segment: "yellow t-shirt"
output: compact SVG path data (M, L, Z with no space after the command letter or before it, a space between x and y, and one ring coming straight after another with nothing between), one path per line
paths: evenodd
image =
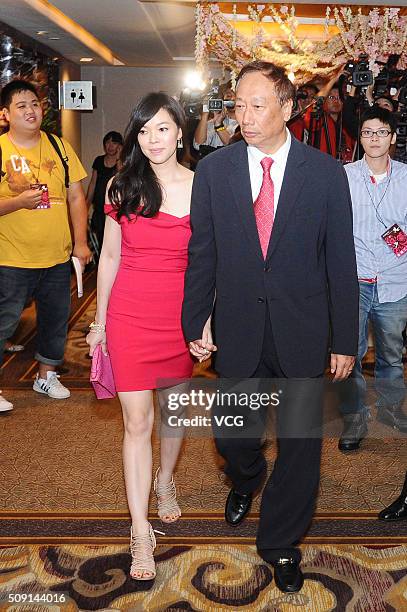
M68 261L72 250L72 244L68 218L67 199L65 184L65 173L61 160L44 132L41 132L41 138L36 146L28 149L14 145L7 134L0 135L0 143L2 154L2 169L5 174L0 181L0 199L14 197L27 189L34 183L47 184L50 204L50 208L28 210L22 209L0 216L0 265L24 268L47 268ZM62 138L68 160L70 184L77 182L86 177L86 172L70 144ZM64 151L58 138L55 138L64 157Z

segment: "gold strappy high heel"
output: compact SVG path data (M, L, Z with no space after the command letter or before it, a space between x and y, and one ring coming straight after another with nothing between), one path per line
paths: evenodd
M162 522L167 523L172 523L177 521L181 515L181 510L176 499L176 489L174 481L172 476L170 483L164 484L160 484L158 481L158 473L160 469L159 467L156 472L153 486L157 499L158 515ZM174 519L166 520L164 518L172 515L178 515Z
M153 528L149 522L149 530L146 534L134 535L131 527L130 553L131 551L132 561L130 571L130 576L136 580L153 580L156 575L155 563L153 553L156 547L156 540ZM141 573L140 577L135 576L136 573ZM149 575L145 575L147 572Z

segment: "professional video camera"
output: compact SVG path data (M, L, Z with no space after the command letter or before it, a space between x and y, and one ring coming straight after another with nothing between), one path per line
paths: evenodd
M364 54L360 54L357 61L352 60L348 61L343 69L351 75L351 82L353 86L360 87L367 87L373 84L373 74L369 67L368 56Z
M199 119L201 113L204 106L206 105L209 112L219 112L223 110L223 108L234 108L235 104L233 100L223 100L220 94L220 85L218 79L211 79L209 86L204 91L197 91L188 89L184 89L180 97L180 102L185 111L187 118Z
M402 86L401 81L405 75L405 71L399 70L397 68L397 64L399 60L400 56L394 54L390 55L386 63L378 61L376 63L383 67L375 80L374 93L374 97L379 97L387 94L394 95L401 86Z

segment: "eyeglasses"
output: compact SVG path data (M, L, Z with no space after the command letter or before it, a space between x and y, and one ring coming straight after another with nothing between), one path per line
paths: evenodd
M376 135L380 138L384 138L388 137L391 133L391 131L386 129L381 129L374 131L370 129L365 129L360 132L362 138L370 138L374 135Z
M329 95L326 97L330 100L334 100L339 101L340 99L340 97L339 96Z

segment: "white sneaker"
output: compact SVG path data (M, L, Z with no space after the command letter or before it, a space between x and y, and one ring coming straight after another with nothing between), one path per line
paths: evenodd
M1 394L1 390L0 393L0 412L4 412L9 411L13 409L13 404L5 399Z
M47 380L40 378L38 374L37 374L33 384L33 390L39 393L46 394L50 397L54 399L65 399L70 397L70 392L59 380L59 376L53 371L47 371Z

